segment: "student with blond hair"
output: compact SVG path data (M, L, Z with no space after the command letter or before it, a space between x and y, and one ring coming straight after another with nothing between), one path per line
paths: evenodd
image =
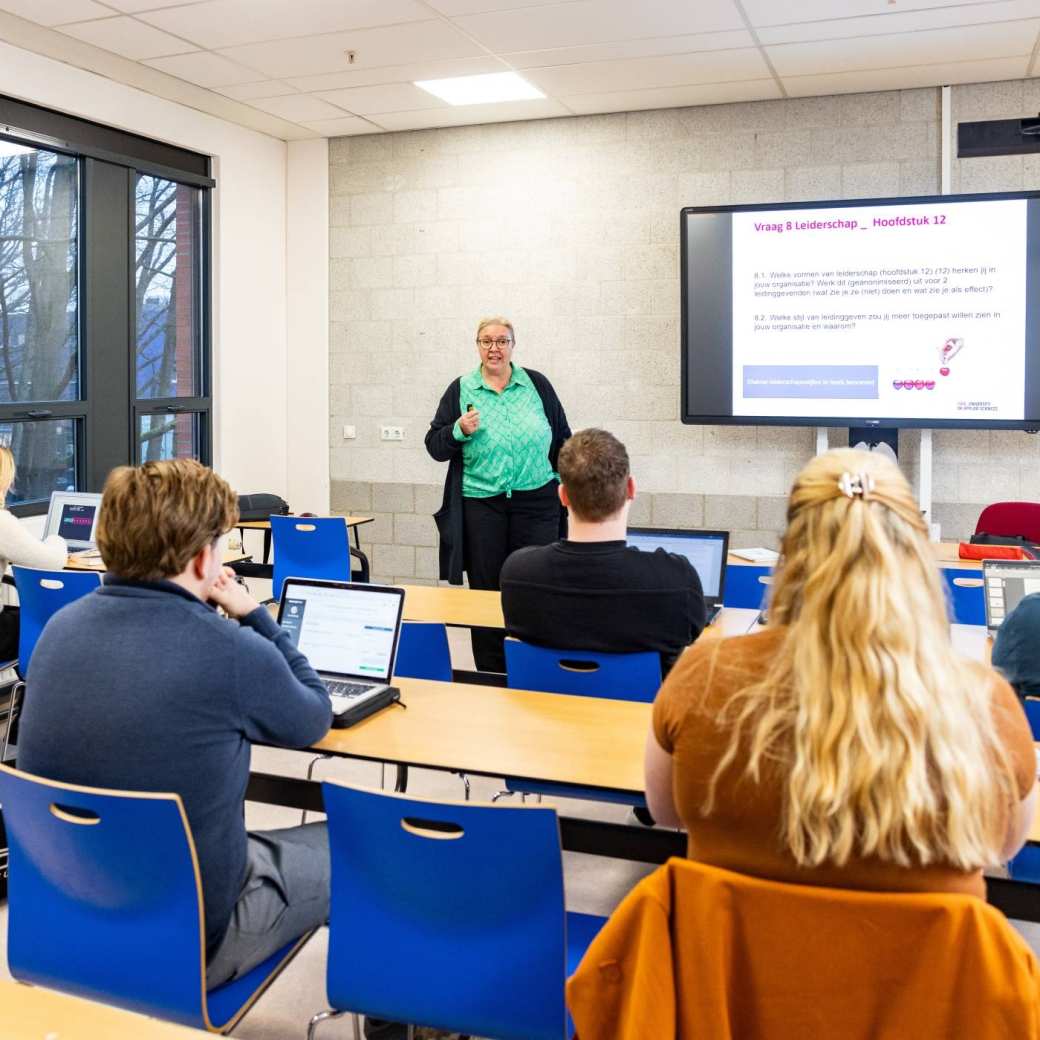
M982 869L1010 858L1023 845L1036 800L1036 762L1028 724L1012 690L991 668L958 655L952 645L942 586L925 525L905 479L891 460L844 448L814 458L795 479L770 603L768 627L753 634L698 643L680 659L658 694L647 744L646 783L648 806L658 822L686 827L690 857L715 866L776 880L858 889L958 892L984 896Z
M12 451L5 445L0 445L0 574L5 572L9 564L47 570L60 570L65 566L68 555L66 541L58 535L52 535L42 541L34 536L21 521L5 507L6 499L16 479L16 465ZM18 655L19 629L19 609L15 606L5 606L0 601L0 662L13 661Z

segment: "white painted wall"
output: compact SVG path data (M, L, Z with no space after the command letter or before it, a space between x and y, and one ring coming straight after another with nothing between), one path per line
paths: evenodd
M217 186L214 195L213 254L214 439L214 466L241 492L270 491L288 496L286 349L286 143L37 54L0 42L0 93L212 155ZM327 191L319 200L327 209ZM321 410L327 415L327 396Z
M288 468L288 501L296 511L329 512L329 319L329 155L327 139L292 142L288 144L286 237L287 241L287 339L286 388Z

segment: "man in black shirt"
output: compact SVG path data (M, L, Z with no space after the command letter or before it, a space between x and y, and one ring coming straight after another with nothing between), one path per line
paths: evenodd
M611 433L594 428L576 432L562 447L559 454L560 500L569 511L568 538L546 546L522 548L509 556L501 571L502 602L508 634L527 642L555 648L608 652L659 651L665 675L686 646L695 640L706 623L701 581L687 558L658 549L651 554L626 546L627 515L636 492L626 449Z

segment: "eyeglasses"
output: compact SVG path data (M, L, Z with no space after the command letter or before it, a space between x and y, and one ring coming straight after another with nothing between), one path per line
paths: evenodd
M505 348L512 345L512 340L509 338L501 337L496 339L484 338L478 339L477 342L483 350L489 350L492 346L496 346L501 349Z

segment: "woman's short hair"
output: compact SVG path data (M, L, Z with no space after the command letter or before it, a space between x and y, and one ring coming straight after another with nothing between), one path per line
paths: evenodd
M558 461L558 470L561 482L566 489L570 507L578 519L593 522L599 522L617 513L625 503L630 466L626 447L609 432L601 429L589 428L576 433L561 446Z
M123 466L113 469L105 483L97 531L98 547L107 567L118 576L143 581L156 581L179 574L206 545L211 545L238 521L237 497L227 482L212 470L190 458L148 462L136 467Z
M514 343L516 339L514 328L511 322L505 318L500 316L484 317L479 321L476 332L476 339L479 340L482 332L486 327L493 326L500 326L505 327L509 330L510 336Z

